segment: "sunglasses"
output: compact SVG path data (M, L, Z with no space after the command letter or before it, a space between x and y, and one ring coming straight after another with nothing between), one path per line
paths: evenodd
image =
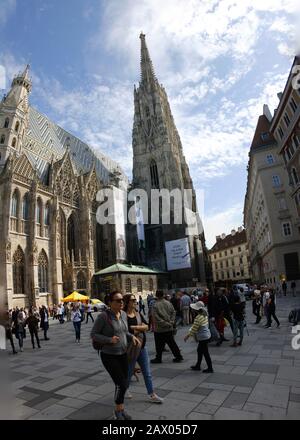
M116 299L111 302L114 302L121 303L125 301L122 299Z
M130 301L133 302L137 302L136 299L131 298Z

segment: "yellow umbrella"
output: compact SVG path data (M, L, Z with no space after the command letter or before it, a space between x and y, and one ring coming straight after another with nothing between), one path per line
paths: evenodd
M71 302L84 301L88 301L89 299L90 298L86 296L81 294L76 291L74 291L74 292L62 300L64 302Z
M99 304L104 303L100 300L95 298L96 299L91 299L91 303L94 304Z

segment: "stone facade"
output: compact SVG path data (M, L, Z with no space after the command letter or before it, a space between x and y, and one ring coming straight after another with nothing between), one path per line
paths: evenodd
M28 66L25 71L15 77L8 95L4 97L0 105L0 281L1 303L2 307L25 306L58 303L65 293L76 289L90 293L92 289L92 278L95 271L114 263L116 259L115 236L114 225L100 226L96 221L96 195L98 190L124 177L116 163L105 157L95 153L91 148L47 119L29 105L29 95L31 88Z
M190 189L192 194L191 201L191 209L198 217L195 192L187 163L183 154L182 144L173 118L165 89L159 83L156 77L146 44L145 35L141 33L141 80L138 88L134 88L134 105L135 109L133 131L133 180L132 187L136 189L142 189L147 192L149 204L148 208L149 224L145 224L145 239L144 248L136 249L135 256L139 264L146 264L161 270L167 270L165 244L166 242L188 237L191 260L191 268L178 270L170 272L170 287L194 286L198 283L206 285L205 268L205 242L203 229L199 228L193 235L186 236L185 224L166 224L162 224L161 216L157 224L150 224L151 214L151 190L156 189L178 190ZM171 204L171 219L177 214Z
M209 252L213 275L213 279L214 283L224 283L228 284L241 283L248 283L251 278L249 266L249 256L247 239L245 230L241 226L238 231L232 230L230 235L223 234L216 237L216 243Z
M272 118L269 109L265 106L263 115L259 119L249 155L248 178L244 209L244 223L246 228L249 247L250 264L253 282L258 283L266 283L274 287L278 287L283 279L290 281L300 279L300 237L299 230L294 223L296 218L296 207L294 201L289 197L290 189L288 176L285 170L282 156L278 155L278 144L270 131Z

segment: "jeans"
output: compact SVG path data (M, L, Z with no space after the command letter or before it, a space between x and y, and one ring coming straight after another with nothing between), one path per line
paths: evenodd
M49 328L49 324L47 320L46 322L43 323L44 338L46 341L47 337L47 332Z
M160 362L162 358L162 353L165 346L165 344L167 344L171 350L174 357L178 359L182 357L179 349L174 339L173 332L172 331L168 332L158 333L156 331L154 334L156 350L156 357Z
M87 312L86 323L88 323L88 318L90 317L93 323L94 321L94 319L91 312Z
M233 331L234 339L234 343L238 342L237 341L238 335L238 330L239 332L240 342L244 341L243 340L244 330L245 322L244 320L240 321L233 319L234 333Z
M124 403L124 398L126 391L128 388L128 364L127 353L120 355L112 355L101 352L101 359L104 366L107 371L110 375L115 385L115 404L120 405Z
M35 347L34 336L35 336L37 343L38 347L40 347L40 341L38 335L38 329L36 328L32 328L30 329L29 329L31 337L31 340L33 348Z
M190 310L189 306L183 306L182 310L183 318L183 323L184 325L188 325L190 324L189 315Z
M205 341L199 341L197 350L198 358L197 363L196 365L200 368L203 356L204 356L209 370L212 370L212 362L209 354L208 347L208 340L203 340Z
M150 367L150 363L147 349L145 346L140 352L140 353L136 361L139 365L141 369L144 379L148 394L152 395L154 391L153 390L152 377ZM130 383L134 370L135 364L135 362L132 362L129 366L128 377L128 382Z
M73 325L75 330L76 338L76 340L80 340L81 323L81 321L77 322L75 322L73 321Z

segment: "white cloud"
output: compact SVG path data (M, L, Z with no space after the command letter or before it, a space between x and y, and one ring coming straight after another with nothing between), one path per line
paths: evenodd
M15 11L16 7L16 0L1 0L0 15L0 26L4 25L7 21L10 15Z
M240 202L232 207L218 211L216 210L204 216L203 221L205 233L206 240L206 244L209 249L213 246L216 240L216 236L220 235L223 233L229 234L232 229L238 230L236 229L243 224L243 206Z

